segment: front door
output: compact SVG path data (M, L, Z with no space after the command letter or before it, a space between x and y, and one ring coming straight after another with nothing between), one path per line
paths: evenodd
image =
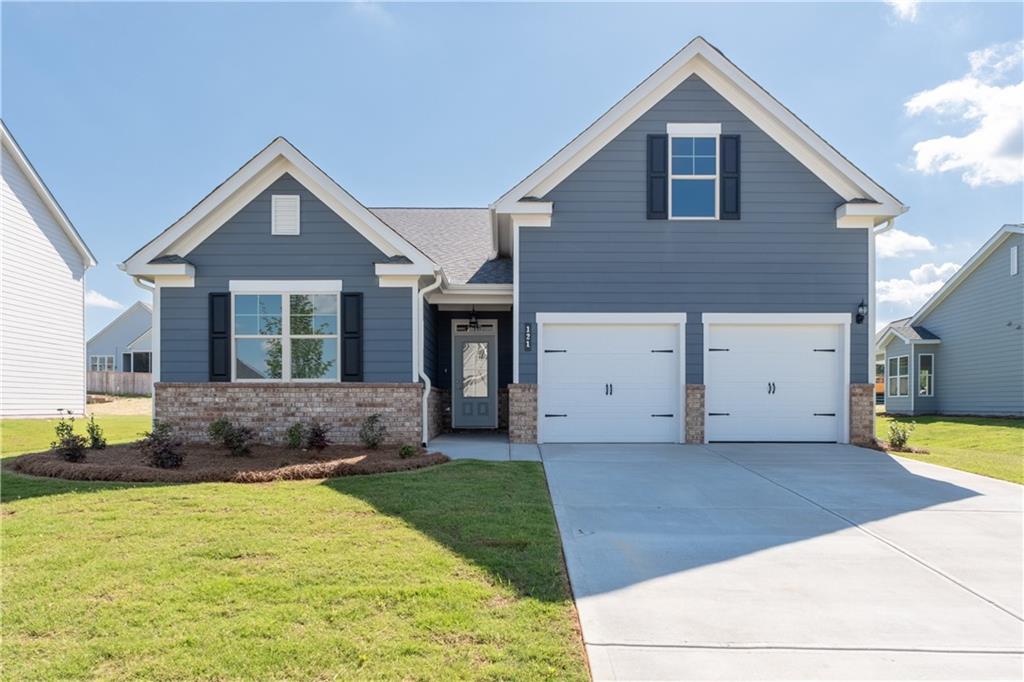
M452 393L453 401L452 422L453 428L496 428L498 423L497 414L497 340L495 321L479 321L474 327L466 320L456 320L453 324L453 372Z

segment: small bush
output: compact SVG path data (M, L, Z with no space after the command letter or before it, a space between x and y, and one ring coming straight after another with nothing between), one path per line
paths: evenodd
M96 450L101 450L105 448L107 444L102 428L95 420L94 415L90 415L89 421L87 425L87 430L89 441L89 448Z
M894 420L890 422L888 429L888 439L891 449L900 450L906 449L910 436L915 427L915 423L905 423Z
M359 436L363 444L370 449L376 449L383 443L387 435L387 429L380 414L372 414L365 419L362 424L360 429Z
M232 456L243 456L250 453L254 434L253 430L249 428L232 424L228 419L220 418L211 423L208 429L208 434L212 442L229 450Z
M75 420L70 411L61 410L62 416L55 426L56 441L51 443L51 447L59 457L69 462L80 462L84 460L87 441L85 437L74 433L74 424Z
M209 425L207 431L210 441L216 444L223 444L225 435L232 427L231 422L225 418L218 418Z
M306 448L319 451L325 449L331 442L328 436L328 428L316 420L309 425L306 435Z
M286 443L288 448L293 449L297 449L302 448L305 434L304 426L300 423L296 422L289 427L286 434Z
M419 453L416 447L410 444L403 444L399 450L399 457L403 459L407 459L415 457Z
M152 430L144 434L139 446L146 454L148 462L151 466L167 469L181 467L185 456L179 449L183 443L174 436L171 424L159 422L153 425Z

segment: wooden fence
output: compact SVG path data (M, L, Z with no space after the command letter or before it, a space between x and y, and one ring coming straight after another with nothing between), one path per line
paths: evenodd
M152 383L152 373L139 373L108 371L87 371L87 393L146 395L151 395Z

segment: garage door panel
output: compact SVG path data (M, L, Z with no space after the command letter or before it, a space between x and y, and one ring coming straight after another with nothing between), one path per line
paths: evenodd
M545 442L675 442L680 439L681 405L679 327L673 324L561 324L545 323L541 331L543 361L541 383L539 387L541 435Z
M836 325L743 325L709 324L705 331L709 350L705 370L707 417L706 432L709 440L786 441L836 441L840 436L842 366L841 327Z

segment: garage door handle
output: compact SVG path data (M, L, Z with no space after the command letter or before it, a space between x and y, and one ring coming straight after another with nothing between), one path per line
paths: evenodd
M605 386L605 394L606 396L609 395L609 384L606 383Z

